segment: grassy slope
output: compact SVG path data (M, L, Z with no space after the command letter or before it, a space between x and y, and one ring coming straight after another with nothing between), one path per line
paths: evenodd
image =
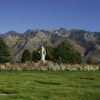
M50 72L52 71L46 72L36 71L32 71L30 72L0 72L0 93L5 93L8 95L0 95L0 100L100 100L100 71L96 72L70 72L66 71L58 72Z

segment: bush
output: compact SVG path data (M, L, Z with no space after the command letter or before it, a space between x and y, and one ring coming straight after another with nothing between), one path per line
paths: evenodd
M22 52L22 56L21 60L22 62L31 61L31 55L30 51L26 49L27 50L24 50L23 54Z
M54 50L53 46L49 45L47 45L45 46L46 52L46 60L54 61L53 60L53 52Z
M67 41L68 42L63 42L55 47L54 49L53 56L55 62L62 63L73 63L71 64L79 63L77 64L81 63L81 55L75 50L71 44Z
M91 57L89 57L87 61L87 64L98 64L98 63L95 57L93 56Z
M0 66L0 71L30 71L35 70L48 71L48 70L55 71L59 71L63 70L64 72L64 70L75 71L95 71L100 70L100 65L85 65L75 64L71 65L69 64L65 64L61 63L61 64L50 62L50 61L45 63L44 65L44 63L40 61L41 62L34 63L26 62L28 63L23 63L17 64L19 63L11 64L10 63L2 64Z
M34 50L32 53L32 60L36 62L36 61L40 60L41 56L40 58L39 48L38 50Z

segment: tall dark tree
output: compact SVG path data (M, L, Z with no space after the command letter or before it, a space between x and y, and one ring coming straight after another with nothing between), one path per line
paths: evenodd
M1 38L0 39L0 62L2 63L9 62L11 60L10 55L9 47L8 46L5 41Z
M26 50L23 51L21 60L22 62L31 61L31 55L30 51L26 49Z
M41 59L40 54L40 50L38 48L36 51L35 49L32 53L32 59L33 61L37 61Z

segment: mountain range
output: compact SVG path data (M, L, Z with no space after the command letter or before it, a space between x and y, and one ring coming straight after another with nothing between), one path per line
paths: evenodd
M81 55L85 62L90 56L95 56L95 57L99 62L100 60L100 32L94 32L82 30L77 29L73 29L59 28L60 29L46 30L32 29L28 29L27 31L23 33L19 33L14 31L10 31L6 33L2 34L0 34L0 38L1 36L9 46L10 47L11 55L13 59L13 61L20 61L22 52L26 49L27 49L31 52L39 47L43 45L51 45L55 46L61 42L64 41L68 40L75 48Z

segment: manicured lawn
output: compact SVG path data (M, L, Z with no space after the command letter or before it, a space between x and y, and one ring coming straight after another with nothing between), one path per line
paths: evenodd
M61 71L56 72L50 71L45 72L41 71L36 71L12 72L4 71L6 72L0 72L0 100L100 100L100 71L92 72L84 72L76 71L78 72L72 71Z

